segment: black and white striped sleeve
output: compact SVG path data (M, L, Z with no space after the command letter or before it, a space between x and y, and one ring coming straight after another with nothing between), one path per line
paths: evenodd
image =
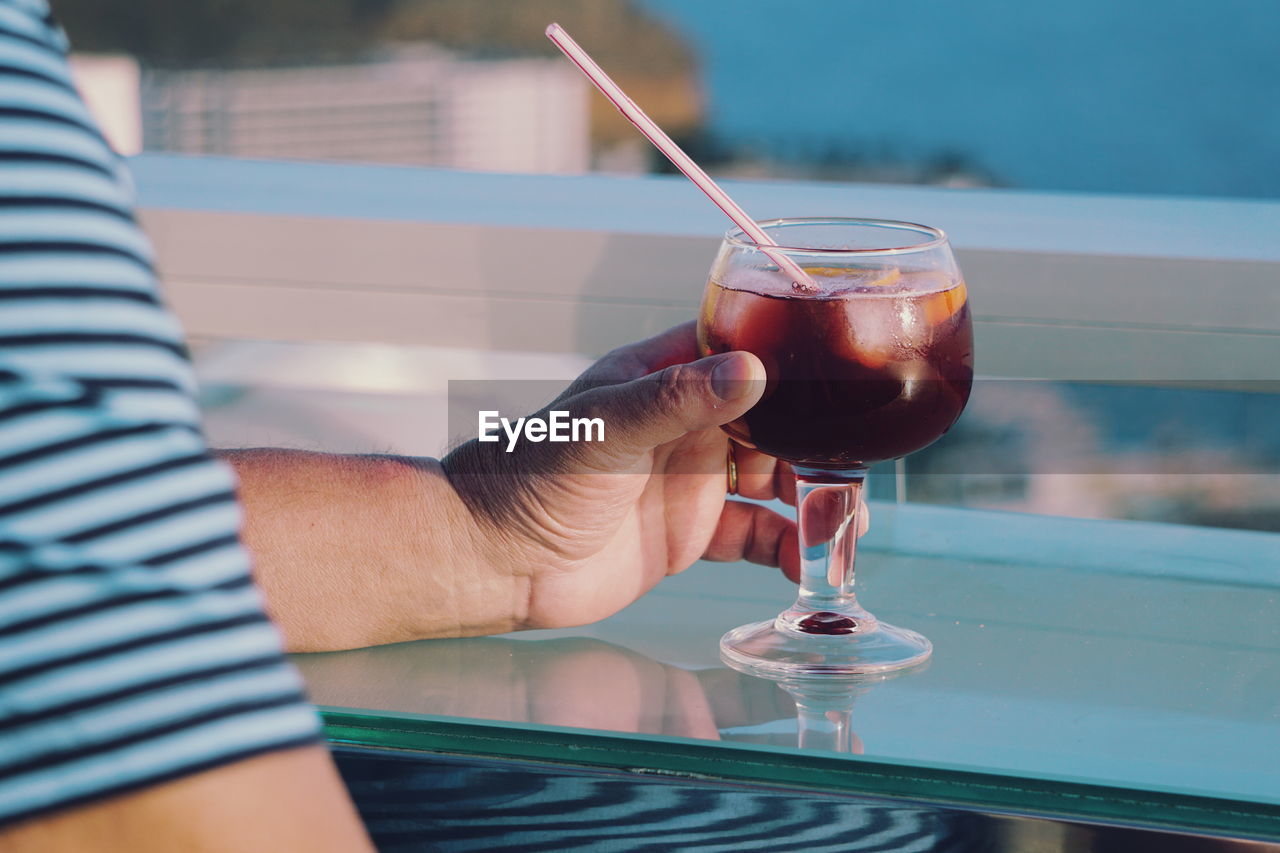
M238 540L239 517L230 472L208 453L192 393L193 381L179 327L160 302L148 243L133 219L128 179L72 86L60 34L42 0L0 0L0 825L274 750L316 741L319 726L250 579L248 557Z

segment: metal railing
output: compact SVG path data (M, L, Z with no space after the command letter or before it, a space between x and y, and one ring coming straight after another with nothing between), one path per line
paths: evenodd
M594 354L694 316L705 276L725 223L682 179L497 175L411 168L149 156L134 159L144 223L156 244L170 299L192 334L212 337L380 342ZM989 376L1210 383L1280 380L1280 202L1113 197L1004 191L752 182L729 185L753 215L867 215L927 222L949 231L969 284L977 324L979 373Z

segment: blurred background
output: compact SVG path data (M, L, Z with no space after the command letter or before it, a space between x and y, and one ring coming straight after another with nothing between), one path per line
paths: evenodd
M413 165L507 173L662 173L671 169L545 40L544 26L556 19L697 159L718 177L1249 199L1280 199L1280 6L1263 0L1037 3L972 0L964 3L723 0L184 0L52 0L56 15L70 36L78 81L118 150ZM1280 398L1274 388L1141 388L1073 383L993 384L980 386L961 424L938 446L881 475L878 494L912 500L1091 517L1140 519L1280 531ZM588 359L350 344L333 346L221 341L196 346L214 441L436 454L447 440L426 413L443 404L443 382L523 371L534 379L573 373Z
M100 102L123 148L256 157L297 157L531 172L648 172L668 167L558 55L542 34L547 21L560 20L691 154L721 175L1267 198L1280 197L1280 50L1275 49L1280 9L1265 0L1080 1L1069 4L1010 4L1001 0L873 2L729 0L186 0L55 0L53 6L80 57L81 80Z

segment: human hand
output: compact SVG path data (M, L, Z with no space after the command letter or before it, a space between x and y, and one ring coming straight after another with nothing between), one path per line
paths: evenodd
M516 621L524 628L557 628L590 623L617 612L655 586L663 577L682 571L698 559L751 562L780 568L794 581L800 574L795 523L759 504L726 499L728 438L718 427L743 415L764 391L765 368L755 356L741 351L697 359L694 323L683 324L651 339L617 349L598 361L546 409L567 410L574 417L600 417L605 423L605 442L522 443L509 453L500 444L469 441L441 460L446 474L470 511L475 527L474 545L484 565L509 568L528 606ZM794 478L788 465L750 449L737 446L738 494L750 499L794 501Z

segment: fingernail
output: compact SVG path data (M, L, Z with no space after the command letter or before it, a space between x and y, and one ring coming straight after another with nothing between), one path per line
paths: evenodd
M749 360L738 353L730 353L723 356L713 368L711 376L711 386L713 391L722 401L729 402L739 399L749 393L749 382L752 377L752 367Z

